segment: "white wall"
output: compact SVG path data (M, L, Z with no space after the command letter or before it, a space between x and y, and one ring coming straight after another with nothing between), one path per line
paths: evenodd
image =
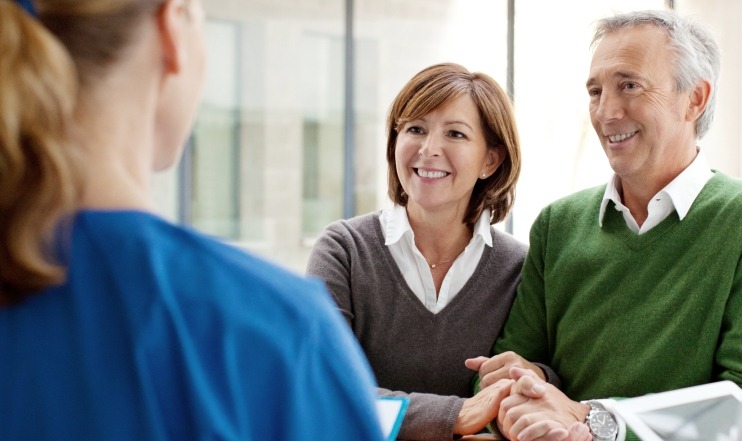
M720 80L718 87L719 92L714 122L710 131L699 143L705 149L712 167L736 177L742 177L742 29L742 2L725 0L675 0L675 10L683 16L689 16L706 25L714 34L721 48L722 55Z

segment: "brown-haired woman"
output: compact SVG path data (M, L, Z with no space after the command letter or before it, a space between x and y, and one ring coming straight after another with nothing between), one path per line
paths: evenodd
M204 18L200 0L36 0L37 18L7 0L0 0L0 439L149 440L219 439L242 440L380 440L382 435L375 408L375 384L361 350L320 283L308 281L190 229L178 227L154 214L149 186L153 171L171 166L179 156L196 110L205 65L202 28Z
M394 204L391 208L331 224L315 245L306 271L324 279L365 351L384 394L409 396L410 406L400 432L401 439L440 440L478 432L496 417L497 407L487 404L490 397L496 403L507 391L507 387L486 389L471 399L473 373L464 366L465 359L489 353L511 305L527 246L491 226L505 219L513 205L521 158L519 140L510 100L498 84L486 74L472 73L460 65L445 63L428 67L414 76L398 94L391 108L387 125L388 195Z

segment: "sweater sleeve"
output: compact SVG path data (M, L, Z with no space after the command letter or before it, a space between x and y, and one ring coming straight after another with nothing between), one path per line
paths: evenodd
M720 370L719 375L719 380L731 380L742 387L742 257L741 255L735 273L733 276L730 294L725 307L719 341L715 355L716 363Z
M445 441L452 440L456 420L465 400L459 397L420 393L413 393L409 394L399 391L393 391L386 389L378 388L379 396L405 397L409 398L409 405L404 417L398 436L399 439L404 439L424 441Z
M350 239L343 234L343 230L338 222L329 226L315 244L309 257L307 266L306 275L317 276L323 280L341 312L351 326L354 318L351 299L350 260L348 249Z
M548 231L548 218L549 212L547 207L541 213L534 223L530 233L530 246L524 264L521 276L521 281L511 310L505 323L504 327L493 348L493 355L508 351L512 351L532 362L537 362L550 365L545 298L544 271L544 264Z

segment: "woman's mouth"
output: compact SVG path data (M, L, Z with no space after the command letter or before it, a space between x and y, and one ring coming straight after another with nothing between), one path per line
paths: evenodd
M437 179L445 177L451 174L444 171L433 171L425 170L417 168L418 169L414 169L416 173L419 177L430 179Z

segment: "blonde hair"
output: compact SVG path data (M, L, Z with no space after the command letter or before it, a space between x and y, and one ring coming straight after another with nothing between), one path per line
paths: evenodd
M74 109L77 91L74 68L69 57L60 43L31 17L13 3L0 2L0 125L0 255L0 306L15 303L28 294L63 280L64 270L53 258L53 245L55 230L61 218L73 209L76 191L69 160L65 152L66 131Z
M486 179L478 180L474 187L464 221L469 226L474 226L485 208L491 209L490 223L494 224L505 219L511 210L515 197L515 187L520 173L521 163L520 143L511 102L503 89L490 77L482 73L472 73L462 66L452 63L444 63L431 66L418 73L403 87L392 104L387 121L388 196L396 205L407 206L408 198L397 175L395 152L399 130L407 122L421 117L464 94L469 94L478 109L488 149L503 148L505 155L503 162L493 174Z
M123 55L130 42L138 35L139 26L147 15L161 6L164 0L36 0L34 4L38 17L32 17L14 3L0 0L0 135L0 281L0 306L13 304L36 292L65 280L66 268L59 258L68 230L66 220L76 210L79 187L72 157L70 137L75 109L80 95Z

